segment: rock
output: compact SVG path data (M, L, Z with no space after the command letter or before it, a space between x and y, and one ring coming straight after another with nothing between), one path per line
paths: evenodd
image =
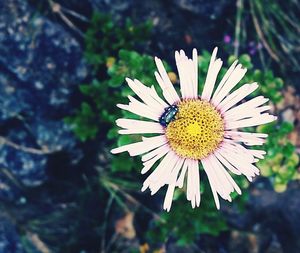
M76 163L82 156L76 146L77 142L69 127L63 123L63 118L74 108L70 108L70 98L76 87L87 75L87 66L84 61L81 46L74 36L61 25L52 21L39 13L29 5L27 1L19 0L8 0L0 2L0 132L11 145L4 143L0 147L0 166L7 170L16 181L27 187L35 187L41 185L47 178L47 170L49 155L61 152L68 153L68 157L72 159L72 163ZM0 198L11 200L18 197L16 186L8 184L7 179L0 174L0 184L3 189L0 193ZM12 119L17 120L17 124L11 123Z
M20 239L14 226L7 218L3 217L1 217L0 222L0 253L24 253Z
M34 138L29 134L23 126L19 126L10 131L6 135L6 139L18 146L14 147L5 143L0 147L0 166L8 170L14 178L20 183L26 186L32 187L40 185L46 178L46 174L45 170L47 162L46 154L39 154L25 149L28 148L33 148L37 150L41 150L40 149L35 142Z
M279 210L279 216L275 218L278 219L280 217L280 223L277 228L278 236L279 239L285 252L289 252L293 253L300 252L300 243L299 239L300 223L300 180L290 183L288 189L280 197L280 201L278 202Z
M247 210L252 215L249 215L252 224L260 223L263 227L263 229L270 230L275 234L279 241L283 252L294 253L300 252L299 232L300 230L300 181L294 181L289 184L288 189L284 192L279 194L270 189L257 188L252 191L252 195L250 200L250 204Z
M32 187L40 185L46 180L47 176L46 170L48 166L48 157L51 153L52 156L60 152L68 153L71 163L76 163L82 156L82 152L76 147L77 143L73 135L70 130L70 127L64 124L63 121L52 121L41 118L36 118L34 121L30 122L30 131L23 126L22 123L18 127L16 126L11 130L7 132L6 137L9 141L17 145L17 147L13 147L5 142L0 148L0 166L2 166L11 172L14 177L24 185L28 187ZM28 150L28 148L32 148L35 150Z
M204 16L211 19L215 19L221 16L223 12L225 7L227 7L230 2L231 1L221 0L222 1L216 0L209 1L203 0L174 0L174 3L179 7L183 9L198 15Z
M82 151L77 148L77 141L74 137L73 133L71 131L71 126L67 125L62 121L46 120L42 118L36 118L30 125L31 127L31 131L39 147L46 149L51 154L55 153L62 152L68 153L70 158L71 162L76 164L83 156Z
M1 172L6 173L5 176L3 175L0 176L0 200L2 201L13 202L19 199L20 201L21 197L21 192L18 186L8 177L7 176L9 175L10 171L6 168L1 168ZM1 153L1 148L0 151Z
M243 253L257 253L262 252L275 253L283 253L282 249L275 235L273 235L271 231L258 228L257 231L251 232L231 231L230 236L230 240L227 242L229 243L228 248L228 252Z
M87 74L87 68L82 58L82 50L77 40L59 25L40 15L28 5L27 1L17 0L1 1L0 16L0 67L9 73L13 74L17 81L14 83L6 82L4 77L0 78L2 89L7 90L12 98L11 99L22 97L20 101L31 108L26 107L27 113L48 115L61 115L67 104L71 93L74 88Z
M128 10L133 4L133 0L124 1L120 0L89 0L90 3L93 8L94 9L103 12L109 11L111 13L122 12Z
M30 97L30 93L24 89L22 90L18 89L18 85L19 83L17 79L13 75L8 73L4 74L7 71L0 67L0 122L8 120L8 119L17 117L21 112L25 112L30 110L30 106L25 103L25 96Z

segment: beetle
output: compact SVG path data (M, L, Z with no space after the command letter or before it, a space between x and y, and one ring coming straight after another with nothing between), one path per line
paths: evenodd
M162 126L167 127L167 126L171 121L175 120L175 117L178 111L179 110L177 105L172 105L168 107L167 107L161 116L160 115L159 122Z

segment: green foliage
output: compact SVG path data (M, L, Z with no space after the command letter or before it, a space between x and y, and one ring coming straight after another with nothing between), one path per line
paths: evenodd
M98 131L98 128L97 117L95 113L89 104L85 102L83 102L78 110L76 110L75 115L77 116L70 116L65 118L65 122L71 126L75 134L81 141L85 141L86 139L93 138L95 137Z
M215 236L228 229L226 222L221 212L216 209L214 201L212 200L211 193L209 190L209 183L203 180L201 190L201 212L198 208L192 209L191 205L187 202L186 197L182 190L176 190L174 199L177 200L173 202L172 210L168 213L164 212L159 215L161 219L154 222L153 227L148 233L148 237L151 241L158 242L162 242L171 237L177 238L177 244L184 245L189 244L193 242L199 234L209 234Z
M224 231L229 229L222 212L216 209L215 202L213 201L209 183L203 172L200 186L201 196L200 210L196 208L192 210L190 203L187 202L185 193L187 189L176 189L173 198L173 205L171 211L168 213L164 212L160 214L161 219L153 222L151 230L148 233L149 239L155 242L162 242L171 237L175 238L179 245L186 245L194 242L198 235L203 234L208 234L213 236L217 236ZM234 192L231 196L235 204L241 210L243 210L248 199L249 194L245 191L241 196ZM245 178L240 176L232 176L242 190L248 188L249 184Z
M153 58L147 55L142 55L134 51L120 50L118 57L118 61L108 69L108 73L110 77L108 84L111 87L120 87L125 82L125 78L128 77L132 79L138 79L143 83L147 85L151 85L156 83L154 75L154 71L156 70ZM130 89L127 84L121 87L122 96L125 97L129 95L133 95L133 93Z
M265 158L258 163L258 167L259 167L263 176L270 178L273 184L276 191L281 192L285 190L289 181L298 177L297 166L299 162L299 157L295 150L295 146L288 140L287 136L293 129L293 124L284 121L281 125L277 125L273 123L258 127L257 130L264 133L268 133L269 136L265 145L265 149L267 153Z
M154 76L155 66L152 57L145 55L138 54L137 52L124 50L120 50L117 61L112 66L107 69L108 79L101 81L95 79L89 84L84 84L80 86L80 90L85 96L87 102L82 102L81 107L75 111L74 115L70 116L65 119L66 122L71 125L76 135L80 140L84 141L95 138L101 129L105 135L109 129L108 138L111 139L115 137L122 138L127 138L122 136L118 137L114 122L116 119L122 116L121 110L116 107L117 103L127 102L127 95L133 95L133 93L125 82L125 77L136 78L146 84L152 84L156 82ZM128 112L122 111L124 117L136 118L140 118Z
M106 15L98 12L95 12L92 17L91 24L85 35L85 44L86 46L85 55L88 62L93 65L96 70L97 70L102 66L106 64L107 58L112 57L116 57L120 49L132 50L137 47L139 43L145 42L149 37L152 27L152 23L148 22L139 24L135 24L129 19L126 20L125 24L119 25L114 21L110 15Z

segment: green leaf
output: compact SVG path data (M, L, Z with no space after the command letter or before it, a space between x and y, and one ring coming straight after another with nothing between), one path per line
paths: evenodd
M283 122L280 127L280 132L284 134L287 134L293 131L294 127L293 124L292 124L289 122Z

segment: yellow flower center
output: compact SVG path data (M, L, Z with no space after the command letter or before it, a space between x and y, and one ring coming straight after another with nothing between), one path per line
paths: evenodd
M166 128L166 136L173 151L178 155L185 158L196 159L200 160L206 157L215 150L223 139L224 133L224 123L222 117L212 104L206 101L203 101L199 99L190 99L182 101L177 104L178 110L174 120L169 123Z

